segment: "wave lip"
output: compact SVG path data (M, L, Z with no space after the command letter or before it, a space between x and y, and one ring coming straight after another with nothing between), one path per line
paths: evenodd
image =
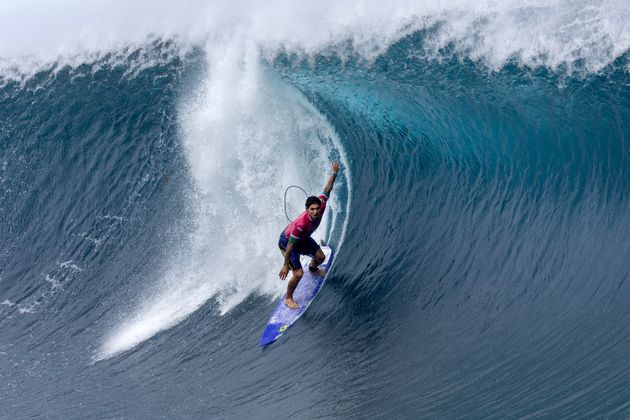
M525 3L516 0L480 3L472 0L460 0L454 2L422 4L414 1L394 1L385 5L366 1L342 2L325 1L314 4L304 1L289 2L275 1L263 5L253 1L243 1L233 4L193 2L186 8L176 8L164 1L151 3L93 2L87 4L71 1L53 4L7 3L0 7L0 40L13 40L0 44L0 71L5 77L22 73L30 75L53 65L78 65L82 62L93 62L96 57L130 48L134 50L155 40L176 43L184 51L190 51L190 47L245 40L270 59L281 53L311 56L333 52L341 55L356 54L370 62L380 56L393 44L418 31L428 31L428 35L418 46L421 57L440 59L447 50L481 63L496 71L511 61L523 66L578 69L596 73L630 51L630 5L625 1L529 1Z

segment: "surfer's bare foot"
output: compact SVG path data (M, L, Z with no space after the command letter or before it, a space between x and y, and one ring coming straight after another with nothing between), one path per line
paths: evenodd
M314 275L324 277L326 274L326 270L322 268L320 268L316 270L318 271L311 271Z
M298 309L299 307L299 306L294 300L289 298L285 298L284 303L291 309Z

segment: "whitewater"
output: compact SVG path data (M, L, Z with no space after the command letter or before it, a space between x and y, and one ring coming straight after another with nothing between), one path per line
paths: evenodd
M166 2L30 2L0 4L0 219L0 407L7 418L273 418L285 415L303 418L626 417L630 414L629 346L630 248L630 4L622 1L555 1L345 2L188 2L178 7ZM343 166L317 239L329 242L338 253L325 287L309 310L283 338L265 351L256 346L265 323L286 285L276 278L282 261L275 241L286 222L283 198L286 187L297 184L313 194L321 192L334 159ZM290 189L286 212L296 216L302 209L303 194Z

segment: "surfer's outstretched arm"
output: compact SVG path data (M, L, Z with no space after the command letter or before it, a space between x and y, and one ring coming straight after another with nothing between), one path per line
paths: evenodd
M335 161L333 161L331 167L332 165L332 173L329 178L324 188L324 193L328 196L329 196L334 184L338 172L340 168L339 163Z

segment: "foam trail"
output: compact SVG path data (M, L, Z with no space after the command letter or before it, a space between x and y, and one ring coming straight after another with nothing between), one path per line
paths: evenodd
M195 185L189 201L196 211L193 233L183 247L170 260L165 276L147 290L134 316L121 322L106 340L97 357L102 359L131 348L157 333L178 323L213 297L217 299L219 311L224 314L254 292L278 295L287 285L277 280L280 258L276 243L279 231L285 225L282 192L287 185L298 183L311 193L320 192L329 172L329 160L340 157L335 150L339 142L329 125L295 89L283 83L261 66L258 50L252 45L240 42L227 42L220 48L208 46L208 78L196 97L183 101L180 117L184 144ZM329 219L325 217L320 232L326 232ZM336 186L337 192L346 185L341 179Z

